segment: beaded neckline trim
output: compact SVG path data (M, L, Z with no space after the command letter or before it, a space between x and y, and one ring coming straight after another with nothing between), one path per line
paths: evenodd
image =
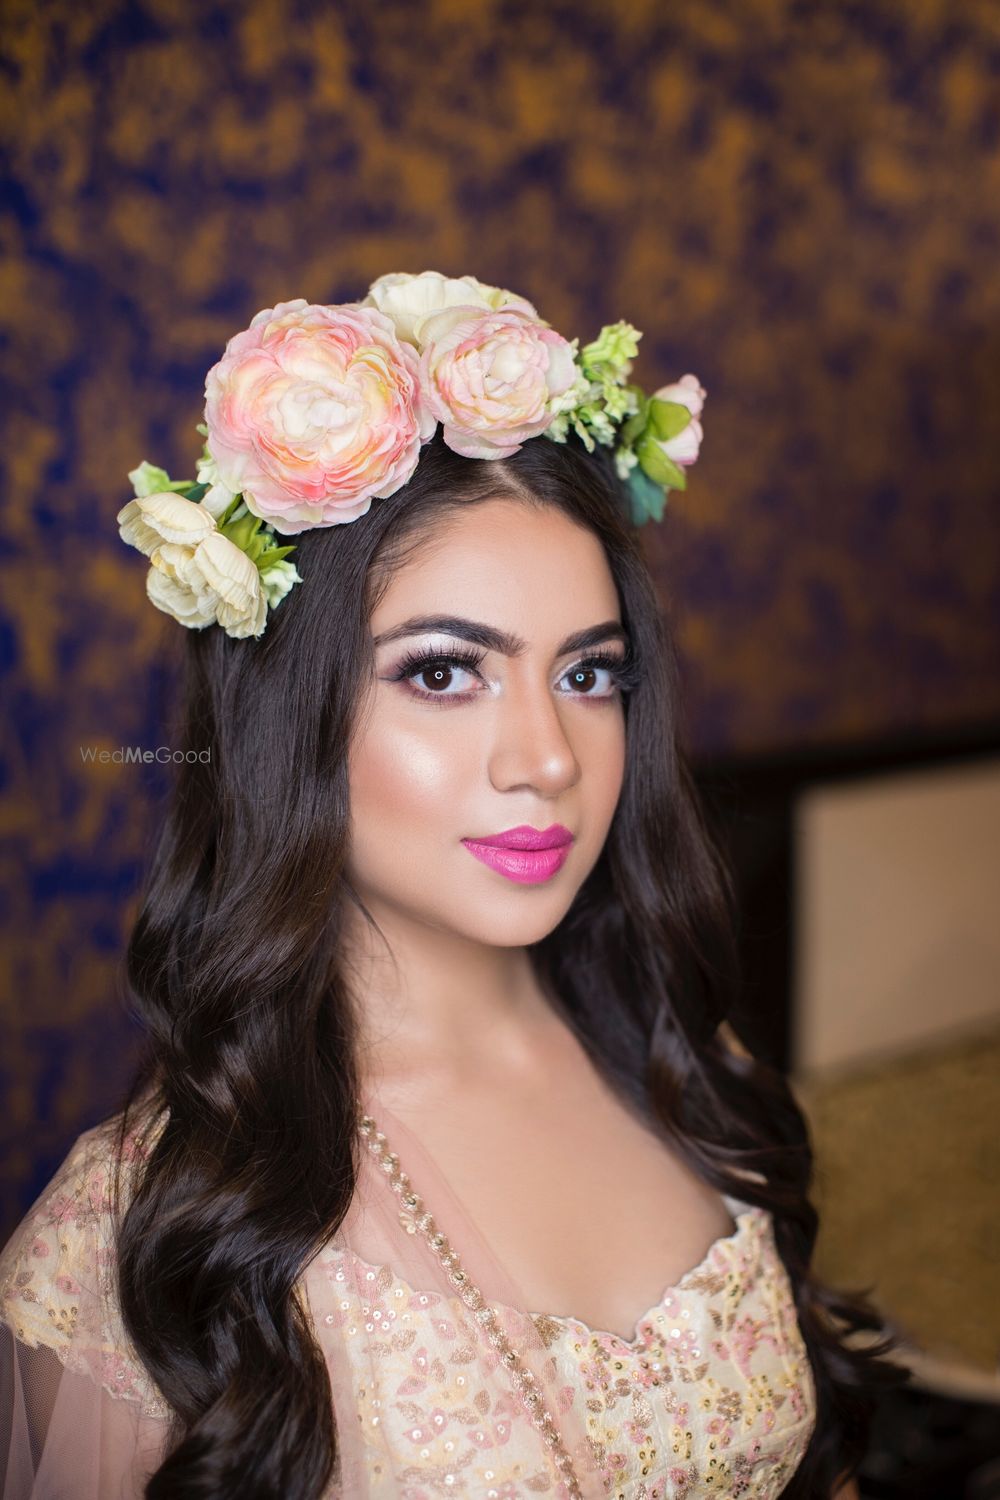
M459 1257L424 1206L422 1199L413 1189L408 1176L400 1167L398 1155L389 1148L386 1138L370 1115L363 1114L359 1123L360 1134L386 1174L391 1190L399 1196L402 1206L400 1214L408 1229L421 1234L436 1254L461 1298L481 1325L488 1340L496 1350L531 1421L540 1433L570 1500L585 1500L571 1457L563 1442L552 1413L545 1405L542 1394L537 1388L534 1373L527 1367L502 1326L497 1310L486 1301L482 1293L462 1267Z

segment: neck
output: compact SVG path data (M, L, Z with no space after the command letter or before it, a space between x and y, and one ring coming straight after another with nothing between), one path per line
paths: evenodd
M374 932L362 915L351 909L346 940L347 973L356 1001L361 1033L360 1067L363 1080L441 1087L465 1082L485 1070L493 1072L528 1070L538 1052L534 1044L541 1027L552 1020L552 1007L536 976L527 949L486 944L414 922L392 911L372 911L381 932Z

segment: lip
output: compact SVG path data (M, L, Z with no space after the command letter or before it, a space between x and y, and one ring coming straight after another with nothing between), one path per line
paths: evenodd
M462 841L501 848L520 850L538 851L561 847L572 843L574 835L561 824L556 823L543 830L539 830L530 825L519 825L495 834Z
M482 839L462 839L471 854L489 867L518 883L533 884L543 882L555 875L567 859L574 836L563 825L555 824L544 830L538 830L528 825L522 825Z

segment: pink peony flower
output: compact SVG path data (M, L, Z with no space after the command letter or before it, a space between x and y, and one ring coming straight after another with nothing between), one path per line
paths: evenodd
M563 337L525 310L510 306L493 311L476 306L448 307L423 319L420 326L422 383L431 412L443 423L443 439L455 451L471 458L498 458L514 455L525 441L543 432L555 418L550 399L565 392L577 378L573 349Z
M358 304L312 305L301 298L258 312L247 329L229 340L222 358L206 375L207 444L220 482L234 493L242 493L248 509L285 535L311 528L353 521L367 512L373 498L386 498L408 481L417 463L421 444L432 436L437 422L421 396L417 351L398 339L391 321L375 308L361 308Z

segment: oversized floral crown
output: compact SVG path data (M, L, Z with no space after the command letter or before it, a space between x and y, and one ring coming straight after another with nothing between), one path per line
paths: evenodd
M606 326L582 349L555 332L526 299L468 276L455 278L429 271L382 275L360 302L319 306L298 298L257 313L247 329L233 336L207 376L203 450L194 480L171 480L165 470L145 461L129 473L135 496L117 514L121 538L151 558L146 590L153 603L189 628L220 624L231 637L261 636L268 614L301 578L277 537L355 520L406 484L440 421L444 443L461 455L484 459L508 457L538 434L563 443L572 429L591 453L597 443L613 448L617 473L627 485L633 522L662 519L668 491L686 488L685 468L698 458L705 391L691 373L649 395L628 380L641 332L625 321Z

